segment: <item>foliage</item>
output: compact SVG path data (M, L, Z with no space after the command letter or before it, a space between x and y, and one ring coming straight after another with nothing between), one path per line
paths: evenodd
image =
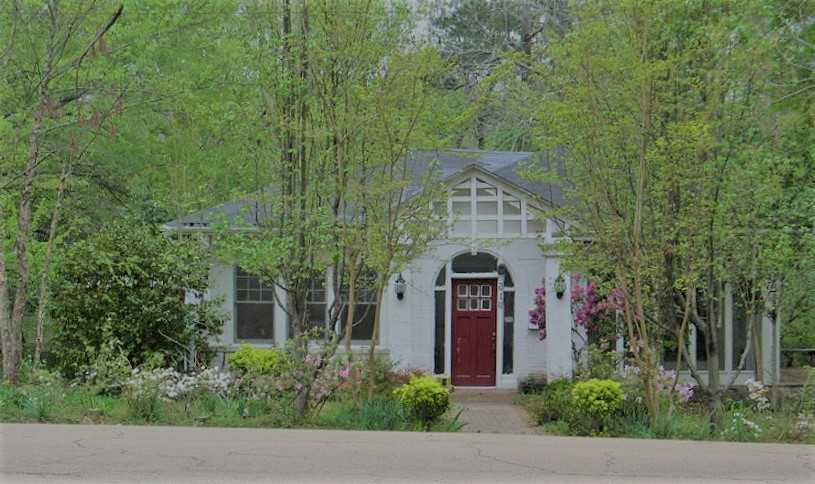
M131 365L124 352L120 341L114 336L109 336L101 345L97 352L94 360L88 365L83 368L79 375L83 382L92 387L96 393L120 393L122 383L129 377L132 370Z
M622 310L624 306L622 291L617 288L613 288L606 297L601 297L594 281L588 281L585 285L574 282L571 286L571 305L575 326L585 328L591 341L597 341L603 339L609 341L618 337L617 318L618 311Z
M622 356L619 352L607 348L608 344L604 341L599 344L590 343L583 348L583 352L585 355L585 361L578 361L575 370L575 379L582 380L594 378L603 379L609 379L618 377Z
M283 372L287 363L286 355L281 351L275 348L261 348L245 344L241 344L235 352L229 355L229 367L240 375L258 376L261 375L277 375Z
M176 242L169 240L154 229L127 220L109 225L95 235L70 247L59 270L59 285L54 295L52 312L55 324L53 351L58 354L60 367L66 376L74 376L92 362L92 358L109 338L116 338L121 344L121 349L133 366L139 366L151 353L162 352L170 363L175 363L188 355L191 346L205 347L208 338L222 330L222 317L216 314L216 301L201 301L197 304L187 304L184 297L187 292L204 293L208 286L208 267L207 258L201 247L193 242Z
M572 390L572 399L577 409L594 418L601 419L605 419L620 408L624 395L620 383L613 380L589 379L589 380L577 382Z
M429 375L419 377L412 377L409 382L394 390L393 393L410 417L420 422L428 429L435 422L449 409L449 391L437 380Z
M521 394L533 394L542 392L547 386L548 379L545 373L531 373L519 380L518 389Z
M566 379L559 379L548 383L540 394L530 395L526 403L528 409L533 419L539 424L561 420L568 421L573 409L572 391L574 386L572 382Z
M528 311L530 325L538 328L538 336L540 340L544 340L547 334L546 329L546 287L541 287L534 290L534 298L533 302L534 306Z
M322 411L313 419L313 423L317 426L344 429L373 430L410 430L410 422L404 414L400 402L394 398L386 396L363 400L360 405L350 401L339 402L335 405Z

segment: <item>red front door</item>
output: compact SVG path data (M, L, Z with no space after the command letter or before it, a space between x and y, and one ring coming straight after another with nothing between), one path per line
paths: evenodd
M452 385L471 386L495 386L496 375L496 281L476 279L453 279L452 342L453 349L452 368Z

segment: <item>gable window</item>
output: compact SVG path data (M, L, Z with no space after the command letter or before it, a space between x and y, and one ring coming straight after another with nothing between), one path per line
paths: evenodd
M477 177L471 177L460 182L451 188L448 208L451 236L490 237L535 235L545 233L547 228L546 220L532 213L525 200L497 185Z
M235 285L235 306L236 340L243 341L272 342L274 337L274 287L270 284L262 283L258 277L245 271L240 268L236 268Z

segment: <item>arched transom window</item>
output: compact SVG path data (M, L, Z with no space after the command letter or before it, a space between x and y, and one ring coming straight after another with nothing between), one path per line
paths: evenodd
M458 183L452 187L448 204L448 214L452 236L490 237L515 236L533 236L546 233L546 220L538 218L529 208L526 201L501 187L476 176L472 176Z

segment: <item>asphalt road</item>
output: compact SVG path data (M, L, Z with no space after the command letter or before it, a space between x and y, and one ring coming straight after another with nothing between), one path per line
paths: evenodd
M408 482L602 482L606 483L753 482L815 482L815 446L553 437L537 435L441 434L331 431L63 425L0 425L0 481L19 483L46 482L299 482L399 483Z

